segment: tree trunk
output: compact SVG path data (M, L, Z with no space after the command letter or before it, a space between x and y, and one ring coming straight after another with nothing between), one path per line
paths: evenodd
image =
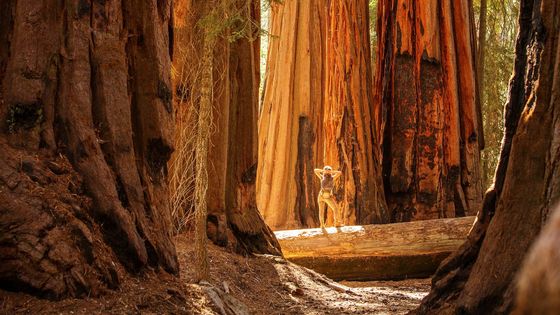
M167 162L173 150L173 119L170 85L170 26L171 9L169 1L108 1L98 2L44 1L2 1L0 41L1 50L0 79L0 144L1 148L0 191L0 253L0 281L3 287L58 297L67 295L98 294L102 288L117 286L122 267L113 263L115 253L127 270L139 270L149 265L177 273L178 265L174 245L171 238L167 184Z
M382 133L378 140L382 142L383 152L383 175L387 201L393 222L462 216L474 214L481 205L482 189L480 175L480 150L483 146L481 115L475 80L474 33L470 3L466 1L454 2L450 0L439 1L431 0L424 2L404 0L385 0L378 3L378 66L374 82L376 89L374 104L382 104L375 108L374 117L375 124Z
M433 274L443 259L456 250L463 244L474 221L474 217L465 217L461 218L428 220L414 222L378 225L350 226L339 228L292 230L275 232L282 247L283 253L285 258L295 263L322 273L335 280L366 280L399 279L414 277L428 277Z
M280 254L279 246L272 232L265 223L256 206L255 186L257 150L257 120L259 73L259 51L258 30L252 27L253 23L258 23L260 6L257 0L235 0L218 4L225 10L232 10L231 15L243 17L242 25L230 25L234 28L250 27L242 32L242 38L232 39L229 32L234 33L222 25L212 25L218 28L223 28L217 39L213 54L213 128L208 156L208 209L207 230L208 236L214 243L224 246L230 246L244 253L261 253ZM177 72L174 79L176 91L182 95L176 105L182 121L178 120L185 134L199 132L192 126L192 120L200 105L200 55L202 42L198 40L202 31L200 22L204 17L204 1L194 1L184 0L175 2L175 9L178 14L176 26L177 38L175 49L180 56L174 66ZM177 147L183 147L184 160L188 166L195 149L190 142L191 136L186 135L176 138ZM177 174L177 180L192 184L188 174L182 177ZM180 206L189 208L189 198L185 198L186 202ZM173 170L178 173L185 171L179 166ZM175 156L176 161L181 156Z
M346 0L344 1L331 1L328 8L326 58L327 77L326 88L326 100L323 120L324 136L324 162L342 171L343 175L337 186L337 199L341 205L343 223L352 225L356 224L389 223L389 215L386 208L380 164L381 156L377 141L377 132L372 123L373 103L371 85L371 66L369 32L369 13L368 0Z
M260 71L260 49L259 30L250 25L245 37L233 42L229 59L231 100L229 107L229 138L227 182L226 199L226 211L230 226L239 244L246 252L267 253L281 255L280 247L272 231L266 224L257 206L256 191L257 162L258 156L257 152L258 144L257 132ZM260 25L260 0L236 0L236 8L256 25Z
M496 173L493 187L485 196L484 205L466 244L440 267L434 279L431 293L425 298L417 313L424 314L455 313L470 314L485 314L510 313L514 305L515 279L523 259L549 215L553 205L560 200L560 155L558 147L560 140L560 102L558 96L560 89L560 27L555 21L560 9L560 2L549 0L523 0L520 7L519 32L517 41L514 73L510 86L510 94L506 109L505 132L500 160ZM542 257L543 262L553 263L550 257Z
M195 279L197 282L209 280L209 262L207 246L207 231L208 203L217 200L211 197L208 191L212 192L208 184L208 179L209 175L218 175L208 171L210 127L212 124L213 117L212 113L213 109L212 105L214 80L213 72L214 68L214 50L216 43L216 37L209 29L202 32L203 39L201 65L200 90L200 102L198 110L197 133L195 148L195 182L194 195L195 223L194 223L196 266ZM209 13L216 7L216 3L208 0L204 7L205 14L217 14L213 12ZM225 178L225 174L217 174L223 176L219 178ZM223 186L216 185L218 188Z
M328 8L326 1L320 0L302 2L292 1L272 5L271 30L272 37L268 58L267 78L260 124L259 157L261 162L258 172L258 202L266 221L275 229L283 229L318 226L317 194L319 190L319 180L313 175L313 168L329 164L342 169L344 176L337 186L337 199L343 208L344 224L363 224L388 222L379 168L380 154L373 141L376 133L371 126L372 102L370 83L371 65L368 26L368 7L365 1L357 3L351 2L344 6L333 1ZM352 14L357 14L358 20L354 21Z
M323 164L323 134L322 119L325 82L324 64L326 0L311 0L307 1L287 0L280 3L271 3L270 31L271 35L268 56L264 94L259 124L259 161L257 173L257 203L267 223L274 229L282 229L317 226L319 221L316 199L320 184L313 173L313 169Z
M541 314L552 315L557 314L560 309L560 273L558 272L560 257L560 221L560 207L556 207L554 214L551 214L551 218L537 239L530 252L525 259L523 266L518 277L517 290L514 314Z

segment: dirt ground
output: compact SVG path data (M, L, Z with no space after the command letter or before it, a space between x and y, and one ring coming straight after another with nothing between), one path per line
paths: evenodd
M295 265L277 257L268 256L244 257L228 252L222 248L210 244L211 283L201 285L191 284L193 276L192 264L194 257L191 239L186 236L179 236L177 240L177 249L181 266L181 273L179 278L153 271L147 272L137 277L124 278L120 289L100 297L57 301L42 300L27 294L0 291L0 313L5 314L223 314L247 313L254 314L402 314L414 308L428 292L430 283L428 279L412 279L403 281L363 282L345 282L337 283L308 269Z

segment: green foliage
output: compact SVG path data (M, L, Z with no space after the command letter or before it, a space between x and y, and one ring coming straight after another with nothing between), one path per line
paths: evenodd
M484 186L489 187L493 181L493 174L498 162L504 127L504 114L503 109L508 97L508 84L513 69L515 42L517 30L517 18L519 11L519 0L487 0L487 25L484 76L484 85L481 91L481 97L483 114L484 132L486 143L486 147L481 156L482 168L485 180ZM477 30L480 8L480 0L474 0L474 6L475 16L477 20Z
M262 94L263 94L265 78L267 58L269 43L269 36L261 36L260 47L260 73L259 94L261 97L259 97L259 104L262 99ZM261 1L261 21L260 28L268 32L269 28L270 16L270 9L271 1Z
M281 4L285 1L283 0L263 0L265 1L261 1L261 10L266 9L266 10L270 9L270 8L273 3L280 4Z
M214 39L221 37L226 38L230 43L245 38L251 40L255 40L259 35L266 34L266 32L257 21L251 18L250 7L252 4L253 0L221 0L216 2L214 6L208 5L208 12L199 20L198 25L204 32L206 36L209 36ZM263 2L261 6L270 6L270 2L281 2L276 0L268 0Z
M370 33L371 51L373 62L373 66L375 63L377 44L377 29L376 31L377 23L377 10L378 0L369 0L369 15L370 19L369 24Z

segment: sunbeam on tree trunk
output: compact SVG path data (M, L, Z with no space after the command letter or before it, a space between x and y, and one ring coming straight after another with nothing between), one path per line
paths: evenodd
M319 224L318 211L316 200L319 187L312 170L323 163L323 147L324 143L322 114L324 105L325 75L324 61L325 53L326 0L287 0L281 2L275 1L271 3L270 14L269 47L261 113L259 117L257 187L257 200L259 208L268 224L274 229L280 229L315 226Z

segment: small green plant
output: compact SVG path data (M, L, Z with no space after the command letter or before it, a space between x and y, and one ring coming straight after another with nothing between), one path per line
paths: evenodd
M215 39L219 37L226 38L230 43L245 38L251 40L255 40L258 36L267 33L260 26L258 22L251 18L251 0L245 0L241 2L234 0L225 0L220 2L206 13L205 16L198 21L198 25L204 32L205 36ZM280 2L276 0L272 0L269 2Z

